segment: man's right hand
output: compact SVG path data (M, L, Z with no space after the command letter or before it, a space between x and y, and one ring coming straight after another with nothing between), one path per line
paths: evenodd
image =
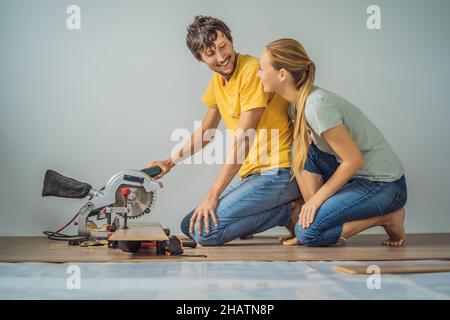
M151 161L147 164L146 168L157 166L161 168L161 172L157 175L152 178L156 179L160 179L162 177L171 170L172 167L176 165L169 159L165 160L157 161Z

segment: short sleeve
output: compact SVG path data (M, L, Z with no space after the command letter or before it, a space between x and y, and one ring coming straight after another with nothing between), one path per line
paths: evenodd
M257 75L259 69L258 64L254 64L243 69L242 79L239 90L240 94L240 104L241 112L247 111L255 108L266 107L267 105L267 101L262 82L260 78Z
M319 136L325 131L333 128L343 124L343 117L338 106L334 101L321 97L315 97L315 98L308 100L305 106L305 113L306 119L309 125L314 132Z
M209 107L212 108L217 108L217 102L215 97L214 82L214 76L212 76L208 86L204 93L202 98L201 101Z

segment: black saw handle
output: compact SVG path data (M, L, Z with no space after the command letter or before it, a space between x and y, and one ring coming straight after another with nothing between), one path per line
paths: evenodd
M160 172L161 174L161 168L158 166L155 166L147 168L140 170L143 172L152 177L158 175Z

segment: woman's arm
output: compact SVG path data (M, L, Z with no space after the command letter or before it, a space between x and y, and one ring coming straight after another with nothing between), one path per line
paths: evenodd
M303 228L308 228L313 221L316 212L321 205L329 198L342 188L351 178L356 172L362 168L364 164L364 160L358 146L351 135L348 131L346 125L341 125L325 131L321 135L342 161L334 173L325 184L323 184L313 196L302 207L299 217L299 222Z
M363 157L358 146L345 125L341 125L334 128L327 130L322 133L322 136L336 154L342 161L335 172L330 178L317 192L314 197L323 203L326 200L338 191L351 179L353 175L363 167L364 163Z

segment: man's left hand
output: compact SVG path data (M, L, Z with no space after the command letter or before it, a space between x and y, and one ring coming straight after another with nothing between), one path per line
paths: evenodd
M215 226L218 227L218 222L215 210L217 208L219 200L218 201L218 196L210 192L209 192L204 199L200 204L195 210L193 215L190 220L190 225L189 229L192 234L194 229L194 225L197 224L197 228L198 234L202 234L202 218L205 222L205 230L208 234L210 231L209 215L211 215Z

